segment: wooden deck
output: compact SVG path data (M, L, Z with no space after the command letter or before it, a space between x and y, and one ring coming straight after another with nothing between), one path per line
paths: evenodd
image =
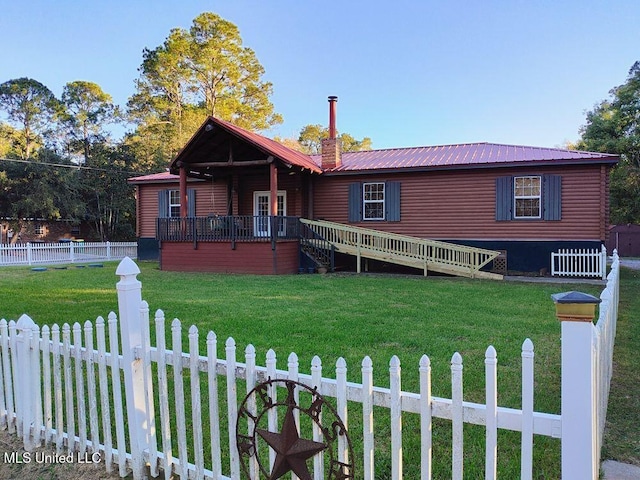
M384 232L376 230L350 226L333 222L299 219L323 239L305 240L317 244L324 242L327 248L334 247L336 252L357 256L357 271L360 272L361 258L367 258L417 268L423 270L425 277L430 271L464 277L502 280L502 275L480 270L500 254L500 252L461 245Z

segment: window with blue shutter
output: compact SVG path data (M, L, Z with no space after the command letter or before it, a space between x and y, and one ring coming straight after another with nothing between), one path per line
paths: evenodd
M541 176L508 176L496 178L496 208L495 217L497 221L508 221L516 219L541 219L551 221L561 220L561 208L562 176L546 174ZM534 180L538 181L537 185ZM540 214L540 206L542 211Z
M389 181L387 182L370 182L364 183L356 182L349 184L348 201L348 222L359 222L365 220L374 220L398 222L401 220L401 183Z
M163 190L158 192L158 218L180 217L180 205L179 190L171 189ZM187 197L188 217L195 217L196 197L196 189L187 189Z

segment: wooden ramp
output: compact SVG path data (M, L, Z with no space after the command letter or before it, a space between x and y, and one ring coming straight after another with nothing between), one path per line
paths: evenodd
M335 252L358 256L357 267L360 273L361 258L368 258L421 269L426 277L429 271L472 278L482 278L502 280L502 275L480 270L500 254L500 252L450 243L424 239L325 221L302 219L300 221L316 233L318 238L301 240L308 242L313 242L315 247L335 248Z

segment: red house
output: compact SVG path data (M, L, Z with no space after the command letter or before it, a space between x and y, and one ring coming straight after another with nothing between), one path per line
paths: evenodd
M141 258L159 257L161 269L177 270L279 274L320 266L334 267L336 260L359 270L363 260L404 265L424 270L473 276L490 276L486 270L537 272L550 266L550 253L561 248L597 248L606 241L609 218L609 169L619 160L616 155L560 149L481 143L390 149L342 153L335 129L335 97L330 97L330 138L323 141L322 155L309 156L286 147L270 139L210 116L171 163L169 172L129 179L137 188L137 229Z

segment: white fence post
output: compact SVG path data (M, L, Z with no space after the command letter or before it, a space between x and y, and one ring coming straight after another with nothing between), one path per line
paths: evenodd
M37 365L33 361L38 356L32 355L32 338L37 328L33 320L28 315L22 315L16 324L17 332L16 342L17 352L17 366L20 373L17 385L21 416L23 444L26 451L31 451L40 444L40 422L38 422L38 403L41 398L39 368L39 361Z
M588 295L574 292L552 296L557 303L572 304L574 312L564 311L558 305L558 317L561 322L561 416L562 428L561 451L562 462L561 471L563 480L597 480L599 473L597 446L596 386L596 361L594 341L595 333L592 315L579 310L586 303L595 303L599 300L593 297L594 302L589 302ZM560 299L561 295L566 295L564 299Z
M601 266L602 280L606 282L607 276L607 250L605 245L603 244L601 247Z
M131 446L133 476L136 480L144 477L144 469L143 452L149 449L151 438L155 438L152 405L147 398L147 394L151 395L151 380L145 381L145 371L143 359L143 351L149 348L149 339L143 335L149 331L142 326L140 310L142 302L141 293L142 284L136 278L140 271L138 267L128 256L120 263L116 271L121 279L117 284L118 300L126 402L129 435ZM145 392L145 383L147 383L148 392Z

